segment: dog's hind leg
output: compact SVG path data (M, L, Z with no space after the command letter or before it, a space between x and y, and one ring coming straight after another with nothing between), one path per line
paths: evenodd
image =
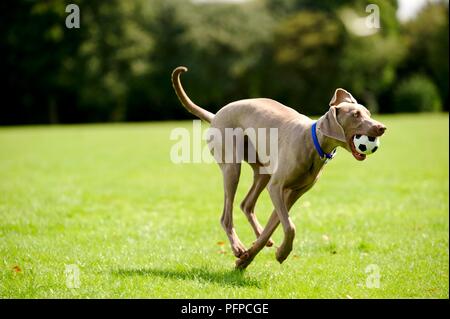
M257 199L268 183L270 179L270 174L260 174L260 165L253 163L249 163L253 169L254 175L253 183L250 189L241 204L240 207L246 216L250 224L254 231L257 239L261 235L263 228L257 219L254 211ZM273 245L273 240L269 239L266 245L269 247Z
M236 191L239 180L241 168L241 163L223 163L219 164L223 174L224 188L224 204L223 213L221 219L221 223L229 239L231 246L233 252L236 257L239 257L246 253L246 249L238 237L235 231L233 223L233 204Z

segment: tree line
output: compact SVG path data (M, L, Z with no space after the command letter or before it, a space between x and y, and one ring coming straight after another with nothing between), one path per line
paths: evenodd
M448 110L448 1L430 2L415 18L401 23L396 16L398 6L395 0L370 0L379 8L380 28L370 35L360 35L348 24L355 17L368 17L367 1L355 0L252 0L240 4L220 3L216 4L178 0L90 1L86 0L70 1L80 7L80 28L67 29L65 25L67 2L62 0L42 1L18 0L0 5L0 41L2 58L0 63L3 77L0 124L60 123L163 120L191 118L189 114L182 109L171 87L170 75L175 66L184 65L191 69L182 79L187 92L196 103L214 112L229 102L250 97L267 97L275 99L306 114L316 115L324 112L335 88L344 87L374 112L415 112Z

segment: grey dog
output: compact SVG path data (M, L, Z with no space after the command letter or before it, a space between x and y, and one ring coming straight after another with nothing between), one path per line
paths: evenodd
M376 137L383 135L387 127L371 118L371 114L364 106L360 105L350 93L340 87L336 90L329 104L330 108L317 122L274 100L263 98L241 100L230 103L222 108L215 114L208 112L191 101L185 92L180 81L180 74L187 71L187 67L177 67L172 74L172 83L178 97L182 104L187 110L201 119L211 124L211 127L224 132L226 128L256 129L261 128L278 128L278 153L272 173L262 173L260 169L264 164L259 161L249 163L253 169L254 179L251 187L240 206L258 238L248 250L238 238L233 225L233 203L240 175L241 162L218 162L223 174L224 196L224 205L221 223L229 239L233 253L237 257L236 268L245 269L264 246L272 246L273 242L270 237L281 221L285 237L276 252L276 259L281 263L286 259L292 250L293 240L295 236L295 226L289 216L289 210L296 201L315 184L319 177L326 160L331 158L335 149L339 146L347 150L359 161L364 160L366 156L357 152L352 138L358 134ZM261 226L256 217L254 210L256 202L264 187L268 190L274 209L265 228ZM224 141L219 139L212 142L216 148L223 148ZM248 138L245 143L253 143ZM314 144L314 137L318 143Z

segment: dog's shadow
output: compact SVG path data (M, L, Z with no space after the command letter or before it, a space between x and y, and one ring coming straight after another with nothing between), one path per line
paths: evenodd
M218 271L211 271L206 268L176 269L141 268L120 268L112 272L112 273L119 276L156 276L171 279L179 279L193 281L200 281L238 287L253 287L260 288L261 284L256 280L245 276L244 272L238 270Z

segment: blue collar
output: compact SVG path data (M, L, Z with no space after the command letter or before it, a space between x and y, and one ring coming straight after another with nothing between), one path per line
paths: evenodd
M313 142L314 142L314 145L321 159L327 161L331 159L335 156L336 152L336 149L334 149L331 153L327 153L323 151L318 140L316 133L316 126L317 122L316 122L312 125L311 129Z

